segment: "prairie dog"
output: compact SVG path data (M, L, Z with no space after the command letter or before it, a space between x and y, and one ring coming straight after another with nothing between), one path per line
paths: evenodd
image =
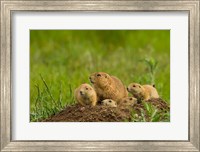
M105 99L111 99L117 102L117 103L123 98L128 97L128 93L125 87L122 82L118 78L114 76L110 76L109 74L102 72L99 72L91 74L89 78L97 94L98 100L99 101L101 101Z
M139 96L141 96L143 100L148 100L152 98L159 98L158 92L157 92L156 88L155 88L151 85L141 85L137 83L133 83L129 84L129 85L127 89L129 93L130 92L133 96L137 98Z
M133 97L125 97L127 98L123 98L120 102L120 106L134 106L137 102L137 98Z
M117 107L117 105L116 101L115 101L111 99L106 99L102 101L101 100L101 104L106 106L113 107Z
M79 103L84 106L86 105L90 105L95 106L97 102L97 95L94 89L88 84L84 83L85 84L81 84L78 88L75 89L75 100Z

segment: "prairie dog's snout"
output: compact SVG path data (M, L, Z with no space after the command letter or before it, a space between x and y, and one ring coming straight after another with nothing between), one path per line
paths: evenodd
M84 92L80 91L80 94L83 95L83 93Z

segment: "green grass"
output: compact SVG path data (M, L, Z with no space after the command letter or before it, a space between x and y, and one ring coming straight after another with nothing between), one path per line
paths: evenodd
M88 77L91 73L99 71L106 72L119 78L127 85L132 82L137 82L143 84L155 84L160 96L167 102L170 102L170 30L86 30L30 30L30 97L31 121L37 121L56 113L62 109L67 105L75 103L73 95L74 89L83 83L89 83Z
M131 115L131 122L161 122L159 121L164 122L169 122L170 120L170 111L165 110L165 111L160 110L155 107L155 106L150 103L146 102L143 101L142 104L144 105L144 109L141 108L139 116L138 113L136 111L132 110ZM125 121L127 121L126 119Z

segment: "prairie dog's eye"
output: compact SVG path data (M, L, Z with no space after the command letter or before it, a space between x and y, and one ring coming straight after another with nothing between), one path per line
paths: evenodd
M106 74L105 77L106 78L107 78Z
M113 101L109 100L110 103Z
M88 90L87 86L86 89L87 90Z
M101 74L97 74L98 77L102 75Z
M134 84L133 87L136 87Z
M141 86L138 87L141 88Z
M129 99L132 100L132 98Z

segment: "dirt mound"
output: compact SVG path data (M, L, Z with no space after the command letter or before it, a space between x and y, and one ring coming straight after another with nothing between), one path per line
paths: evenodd
M150 103L153 105L158 109L160 110L169 111L170 109L169 105L164 101L160 98L156 99L151 99L145 102Z
M63 122L61 121L68 122L101 122L99 121L106 122L117 122L125 120L123 119L128 119L128 118L130 115L130 110L125 108L115 108L98 105L94 107L88 106L84 106L84 107L78 104L70 106L69 106L65 109L59 113L45 120L46 121L50 121Z
M132 107L119 107L113 108L115 107L109 107L100 105L96 105L95 107L88 106L84 106L84 107L78 104L68 106L63 110L57 114L50 117L50 118L43 120L43 122L116 122L131 121L131 113L133 110L139 115L141 115L141 109L146 110L144 107L145 106L141 103L137 104L136 104ZM150 103L156 107L160 110L164 112L165 111L169 111L169 106L161 99L152 99L145 102ZM147 118L146 120L148 121L149 119ZM144 116L147 117L147 115Z

